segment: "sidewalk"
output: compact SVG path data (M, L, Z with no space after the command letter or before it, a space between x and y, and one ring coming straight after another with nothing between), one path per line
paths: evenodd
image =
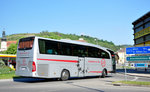
M12 79L0 79L0 82L12 81L14 80Z

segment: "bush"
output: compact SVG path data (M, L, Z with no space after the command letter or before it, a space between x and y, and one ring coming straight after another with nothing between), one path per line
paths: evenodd
M5 64L1 59L0 62L0 68L5 66Z
M2 66L4 67L0 67L0 74L9 74L13 72L14 70L13 71L10 67L6 66Z

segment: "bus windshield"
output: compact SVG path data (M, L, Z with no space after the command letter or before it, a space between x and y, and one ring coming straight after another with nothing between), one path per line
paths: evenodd
M24 38L19 40L19 43L18 50L28 50L32 49L33 45L34 37L30 37L28 38Z

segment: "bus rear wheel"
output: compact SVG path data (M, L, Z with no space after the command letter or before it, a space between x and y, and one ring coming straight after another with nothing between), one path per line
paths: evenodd
M69 76L69 71L67 70L63 70L61 74L61 78L59 78L63 81L65 81L69 79L70 75Z

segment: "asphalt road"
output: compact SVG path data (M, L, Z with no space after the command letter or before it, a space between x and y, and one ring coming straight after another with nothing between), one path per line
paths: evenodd
M145 87L127 86L115 86L110 83L113 81L125 80L124 79L124 75L122 74L114 74L111 76L109 76L105 78L97 78L99 77L93 78L85 78L75 79L71 79L67 81L61 81L50 79L52 80L38 79L28 78L24 78L18 79L14 78L14 80L8 80L0 81L0 92L150 92L150 87ZM127 76L129 80L134 80L137 78L134 76Z

